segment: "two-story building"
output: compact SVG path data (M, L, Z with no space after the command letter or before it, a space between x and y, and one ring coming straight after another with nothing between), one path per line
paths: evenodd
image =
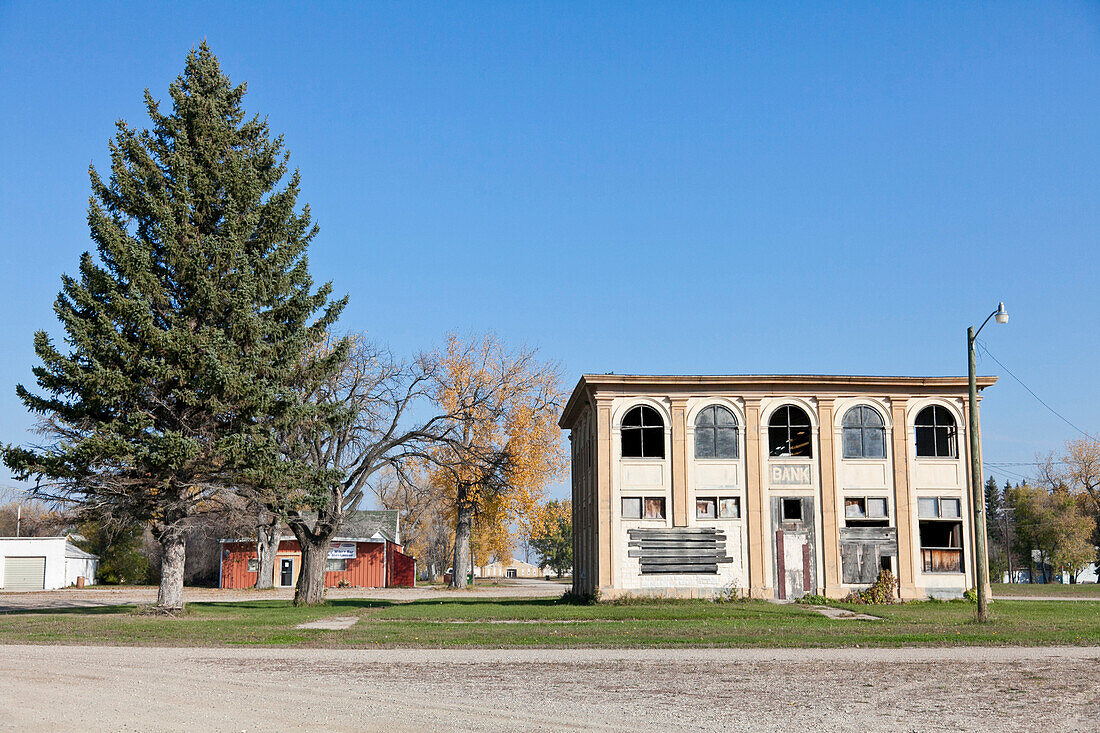
M574 525L574 592L609 598L626 594L708 596L734 591L760 598L794 599L811 592L839 598L874 581L882 568L898 576L902 598L957 597L974 584L971 559L973 540L969 486L967 378L963 377L899 377L770 375L731 376L655 376L583 375L569 399L559 425L570 431ZM996 383L995 377L979 377L979 390Z

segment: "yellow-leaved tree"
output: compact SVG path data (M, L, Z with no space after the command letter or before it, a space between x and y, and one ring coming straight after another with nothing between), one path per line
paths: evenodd
M432 482L444 489L455 522L452 587L466 587L466 571L471 565L471 531L476 520L478 537L476 553L483 562L491 555L507 560L511 551L513 530L526 534L547 486L558 478L566 468L566 454L557 420L564 398L559 364L539 360L536 349L509 349L497 338L489 334L464 340L452 334L438 357L433 397L450 422L446 437L432 449Z

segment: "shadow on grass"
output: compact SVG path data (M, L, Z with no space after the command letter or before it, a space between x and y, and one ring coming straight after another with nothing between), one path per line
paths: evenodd
M93 606L80 606L45 608L28 608L6 609L0 610L0 617L9 616L38 615L117 615L131 613L140 607L131 603L123 605Z

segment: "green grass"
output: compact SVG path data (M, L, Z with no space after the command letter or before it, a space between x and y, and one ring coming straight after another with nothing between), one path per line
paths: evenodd
M1062 597L1083 598L1100 600L1100 584L1095 583L1081 584L1061 584L1057 583L1041 584L1023 584L991 584L994 599L1001 596L1034 597Z
M131 606L72 609L46 613L0 613L0 643L161 645L166 646L221 646L244 645L323 647L640 647L665 646L770 647L806 647L1010 644L1035 645L1100 645L1100 602L998 601L992 607L993 623L975 624L972 604L927 602L885 607L851 607L883 617L882 621L833 621L797 604L782 606L757 601L719 604L703 601L660 601L624 604L573 605L557 600L464 598L397 603L356 599L335 599L320 607L295 609L288 601L262 600L233 603L191 603L183 617L170 618L148 615ZM294 625L333 615L356 615L362 619L354 627L342 631L297 630Z

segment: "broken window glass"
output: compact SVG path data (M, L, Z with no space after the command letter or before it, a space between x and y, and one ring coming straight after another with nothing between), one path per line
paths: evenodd
M661 497L652 498L648 497L644 499L645 510L644 519L665 519L665 499Z
M769 454L774 457L788 456L793 457L812 457L812 447L811 442L812 432L809 418L801 408L791 405L784 405L776 410L772 415L769 423Z
M664 423L658 411L651 407L640 405L629 410L624 417L621 426L621 440L622 458L664 458Z
M957 457L957 430L954 418L949 410L939 405L930 405L919 412L915 420L916 449L918 457Z
M866 518L865 500L862 498L849 498L845 500L845 518Z
M919 524L923 573L963 573L963 561L961 545L962 522L922 520Z
M739 497L730 497L726 498L721 498L719 502L719 517L735 519L740 518L740 502Z
M802 499L782 499L782 521L802 521Z

